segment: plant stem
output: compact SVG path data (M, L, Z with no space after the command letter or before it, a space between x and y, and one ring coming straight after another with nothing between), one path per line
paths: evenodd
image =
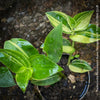
M36 87L35 85L34 89L38 92L40 100L45 100L45 99L42 95L37 85Z
M66 65L69 65L71 60L71 58L73 54L74 53L70 54L68 60L68 64ZM72 43L72 47L74 47L74 40Z

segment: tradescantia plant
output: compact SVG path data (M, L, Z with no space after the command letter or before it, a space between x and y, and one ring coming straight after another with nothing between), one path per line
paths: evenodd
M13 38L10 40L5 41L4 45L4 49L0 49L0 62L4 65L7 67L0 67L0 87L8 87L13 86L17 84L21 89L24 93L25 91L29 81L30 80L33 84L41 86L53 84L60 80L63 74L61 72L63 69L58 65L55 63L59 62L60 59L62 55L62 24L60 24L52 30L48 35L45 40L44 45L44 50L46 51L47 55L39 54L39 53L35 47L32 44L25 40L20 38ZM55 46L55 48L52 47ZM14 79L15 77L15 81Z
M25 40L20 38L13 38L10 40L5 41L3 49L0 49L0 62L6 67L0 67L0 87L8 87L13 86L17 84L21 89L24 93L25 92L29 81L33 84L41 86L53 84L60 80L64 75L62 74L64 73L60 72L64 70L57 64L61 58L63 52L69 54L68 64L67 64L70 70L74 72L81 73L87 72L91 70L91 68L89 64L86 61L78 59L73 60L74 57L79 57L79 55L73 55L74 51L75 53L74 42L87 43L91 43L100 40L100 28L97 27L95 26L97 25L89 24L93 11L86 11L78 14L73 17L73 18L66 14L58 11L50 11L52 12L47 12L46 14L54 28L47 36L44 42L41 47L43 50L44 54L39 54L39 53L35 47L32 44ZM67 39L62 37L62 33L65 33L69 35L69 37L72 41L72 43ZM97 28L98 28L98 34L96 34L97 32Z
M55 27L60 23L62 23L62 27L63 33L68 34L69 37L71 41L67 40L69 39L63 38L63 52L69 54L68 64L67 64L70 70L74 72L81 73L87 72L91 70L91 68L89 64L85 61L80 59L75 59L74 61L74 57L79 57L79 55L74 55L72 54L76 51L75 50L74 46L75 42L84 43L92 43L97 41L100 40L100 28L93 24L89 24L90 22L91 17L94 11L85 11L78 14L73 17L70 16L62 12L56 11L49 11L51 12L47 12L46 14L49 20L53 27ZM71 61L72 59L72 63Z

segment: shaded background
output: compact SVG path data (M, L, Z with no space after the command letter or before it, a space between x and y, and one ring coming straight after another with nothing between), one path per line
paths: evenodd
M98 5L100 9L100 0L0 0L0 48L3 48L4 41L12 38L17 37L25 39L29 41L38 49L43 42L46 36L50 31L52 28L52 27L49 22L49 21L45 15L45 12L54 10L61 11L73 17L76 14L80 12L90 10L94 10L94 13L92 17L91 23L96 24L96 5ZM76 54L80 54L81 56L79 57L89 62L93 69L91 73L91 82L89 90L86 96L83 100L100 100L100 93L96 93L96 55L96 43L86 44L75 43L77 44L76 49L79 51L76 51ZM2 99L0 100L12 100L12 93L9 93L8 96L9 99L7 99L7 96L5 96L8 92L9 91L13 91L14 93L14 89L17 89L19 91L19 95L23 93L18 89L20 88L16 87L11 87L13 88L9 88L3 89L5 88L0 88L0 97L2 97ZM34 93L32 86L28 88L33 92L28 91L27 94L24 95L24 97L28 95L28 99L31 100L31 96L35 94ZM99 45L99 50L100 50L100 46ZM99 51L99 56L100 54L100 52ZM18 99L13 99L16 100ZM99 14L100 15L100 11ZM100 16L99 17L100 20ZM100 23L99 21L98 23Z

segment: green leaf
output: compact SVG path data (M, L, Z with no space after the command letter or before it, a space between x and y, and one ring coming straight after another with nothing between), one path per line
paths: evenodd
M59 62L60 59L62 55L62 24L61 23L51 31L47 36L44 42L44 46L43 50L46 52L48 57L55 62Z
M9 40L4 43L4 49L9 49L19 51L25 55L27 57L28 57L32 55L38 54L38 53L37 49L33 47L33 45L29 42L23 39L19 38L14 38L10 40Z
M87 27L86 31L97 34L100 34L100 27L97 27L97 26L93 24L89 24L88 29Z
M5 65L13 72L17 73L21 71L23 71L21 70L25 67L28 68L26 67L31 67L31 65L29 61L28 62L28 58L21 53L17 51L4 49L0 49L0 62L1 62Z
M0 87L10 87L16 85L14 81L13 77L10 71L5 67L0 67Z
M90 22L91 17L94 11L85 11L83 12L82 12L74 16L74 20L76 21L75 27L75 31L80 31L85 30L88 26Z
M71 17L67 15L65 18L67 18L67 21L72 31L73 30L74 30L75 23L76 23L74 19L74 18Z
M75 50L71 45L70 41L66 39L63 38L63 51L64 53L73 54L71 53L75 52Z
M71 43L68 39L64 38L63 39L63 46L71 46Z
M70 29L70 25L74 25L70 23L74 23L74 19L72 20L72 18L69 16L63 13L58 11L51 11L51 12L48 12L46 14L50 22L50 21L54 28L55 27L62 22L62 28L63 28L63 32L67 34L71 34L71 29ZM67 19L68 19L68 20ZM69 23L68 23L69 22ZM69 24L70 24L70 25Z
M30 60L33 70L33 75L32 76L34 80L41 80L51 76L63 70L62 68L55 63L50 60L47 56L43 55L36 55L32 57L31 56Z
M17 73L15 77L17 84L21 89L25 94L26 88L27 86L29 81L32 76L33 70L32 68L28 68L24 69L21 73Z
M69 69L74 72L79 73L84 73L92 70L90 66L86 61L78 59L74 60L73 60L69 66Z
M90 43L95 42L99 40L100 40L100 34L97 34L85 31L81 31L83 32L77 32L75 35L71 35L70 38L71 39L74 41L82 43Z
M78 58L81 56L77 54L73 57Z
M71 46L63 46L63 52L66 53L71 54L75 52L75 49Z
M44 86L53 84L61 80L61 77L59 73L58 73L56 74L55 74L51 76L46 78L47 79L37 80L31 80L31 84L32 83L39 86Z

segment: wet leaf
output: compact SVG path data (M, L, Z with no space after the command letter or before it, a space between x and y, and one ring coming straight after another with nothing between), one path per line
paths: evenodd
M84 73L92 70L90 66L86 61L78 59L74 60L73 60L69 66L69 69L74 72L79 73Z
M0 87L10 87L16 85L14 81L13 77L10 71L5 67L0 67Z
M46 52L48 57L52 60L57 63L57 61L58 63L62 55L62 24L61 23L51 31L47 36L44 42L44 46L43 50Z
M76 51L75 50L72 46L63 46L63 52L66 53L71 54Z
M63 70L60 66L53 62L47 57L44 55L37 55L30 58L31 65L32 63L33 73L32 78L35 80L41 80L51 76Z
M63 45L66 46L71 46L71 42L67 39L63 38Z
M86 31L96 34L100 34L100 27L97 27L97 26L93 24L89 24L88 29L87 27Z
M31 84L32 83L39 86L44 86L53 84L61 80L61 77L59 73L58 73L56 74L55 74L51 76L46 78L47 79L37 80L31 80Z
M1 62L5 65L13 72L17 73L21 71L23 71L21 70L25 67L31 67L30 62L29 63L28 58L21 53L17 51L4 49L0 49L0 62Z
M71 31L70 26L72 26L74 22L74 20L71 20L73 19L69 16L61 12L57 11L50 11L52 12L47 12L46 14L49 20L53 26L54 27L55 27L61 23L62 21L62 24L63 32L67 34L71 34ZM67 19L68 19L68 20L67 21ZM69 24L70 24L70 25L69 26Z
M65 53L71 54L76 51L75 50L71 45L71 42L68 40L63 38L63 52Z
M97 34L85 31L81 31L83 32L77 32L75 35L71 35L70 38L71 39L74 41L82 43L90 43L95 42L99 40L100 40L100 34Z
M78 14L74 16L74 20L76 21L75 27L75 31L80 31L85 30L88 26L90 22L91 17L94 11L83 11L85 12L78 13Z
M37 54L38 54L38 53L37 49L33 47L33 45L29 42L23 39L19 38L12 38L12 39L5 42L4 45L4 49L9 49L19 51L22 53L27 57Z
M27 69L22 69L24 70L20 73L17 73L15 77L17 84L25 94L26 88L31 77L32 77L33 69L29 68L25 68Z

